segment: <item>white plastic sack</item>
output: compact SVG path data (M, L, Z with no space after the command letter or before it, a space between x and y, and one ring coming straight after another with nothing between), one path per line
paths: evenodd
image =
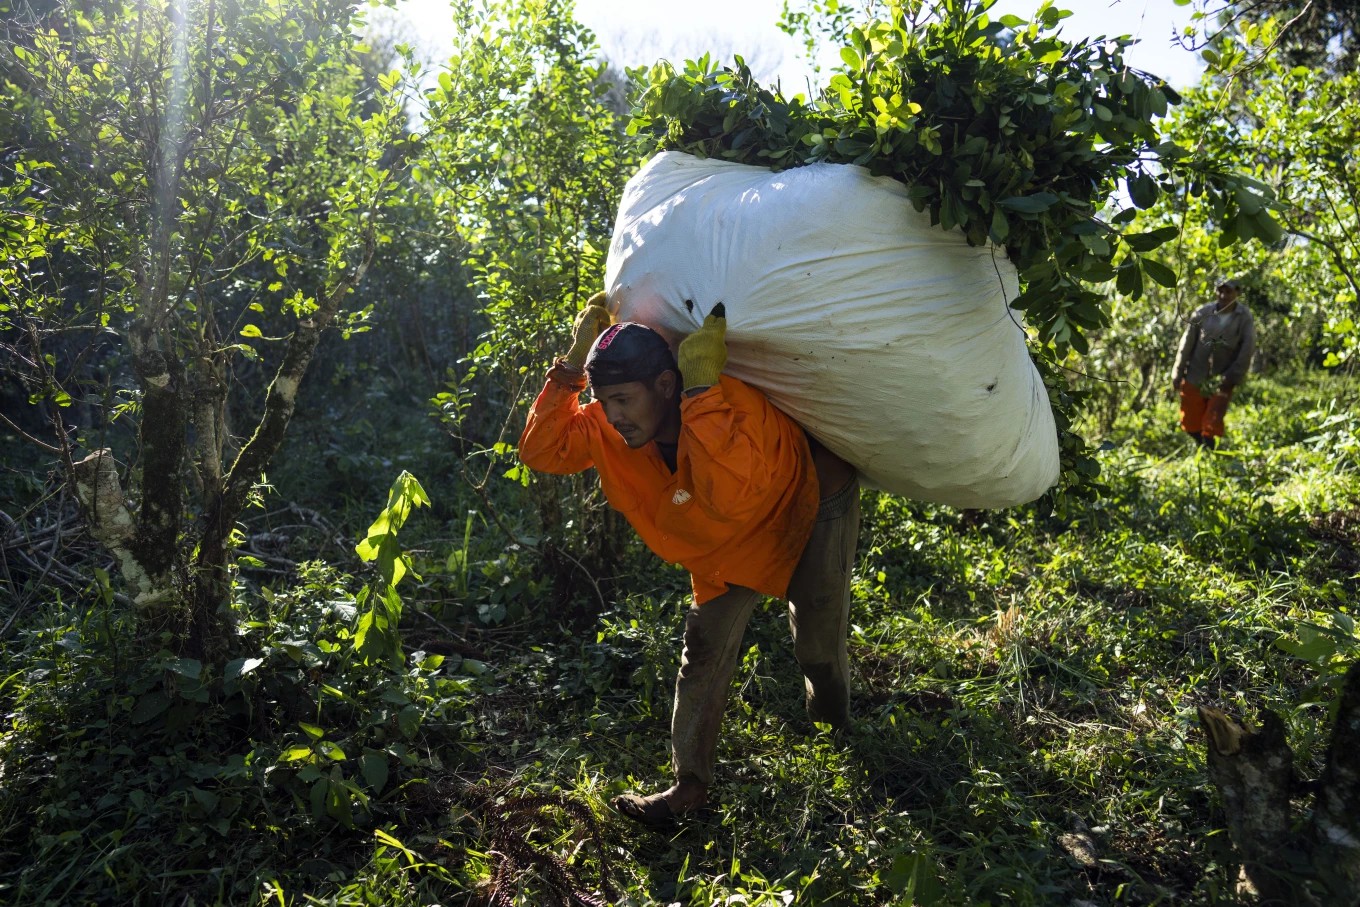
M1055 483L1059 470L1056 430L1046 391L1028 355L1018 314L1008 304L1019 292L1014 268L998 248L970 247L961 233L930 225L928 215L914 211L902 184L851 165L821 164L774 173L762 168L665 152L656 156L627 183L607 259L606 288L616 318L649 324L675 345L720 301L727 306L729 356L726 372L755 386L838 455L857 467L868 483L909 498L968 508L999 508L1033 500Z

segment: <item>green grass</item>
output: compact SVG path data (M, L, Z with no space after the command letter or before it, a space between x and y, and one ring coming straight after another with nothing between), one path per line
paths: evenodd
M1102 455L1106 493L1057 520L1023 510L990 514L971 527L955 511L867 495L852 617L856 727L836 737L808 725L782 607L772 602L753 618L725 723L712 811L665 831L638 829L609 813L611 795L667 784L669 705L685 599L683 575L643 555L623 568L639 592L613 604L592 625L562 624L541 601L517 601L515 623L488 623L484 604L508 576L498 568L455 596L426 570L419 638L437 621L456 653L434 668L363 669L344 657L347 624L323 603L344 600L354 585L323 571L292 589L242 600L266 660L251 695L193 701L177 688L166 716L138 722L137 702L165 679L130 670L137 648L130 625L87 603L55 603L6 644L0 698L0 900L22 903L482 904L546 905L565 884L621 904L1227 904L1234 868L1216 797L1207 782L1196 706L1215 704L1250 715L1266 707L1284 716L1303 776L1313 778L1325 743L1335 667L1360 651L1346 633L1309 634L1351 612L1360 584L1360 419L1352 415L1360 383L1308 374L1248 383L1230 411L1228 444L1207 454L1176 433L1170 401L1118 422ZM369 791L350 762L338 763L370 802L353 799L350 825L312 807L306 786L277 758L300 740L299 720L321 726L348 751L400 752L381 791ZM412 707L407 728L373 716L385 696ZM294 659L290 633L314 646ZM327 685L350 691L346 701L318 692Z

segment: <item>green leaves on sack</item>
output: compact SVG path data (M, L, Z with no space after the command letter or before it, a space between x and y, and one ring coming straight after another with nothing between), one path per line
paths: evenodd
M1273 213L1280 207L1266 187L1159 135L1157 121L1182 99L1163 79L1127 66L1123 56L1131 38L1067 41L1053 32L1070 13L1046 3L1031 22L1010 14L993 20L977 0L937 0L926 4L891 4L887 16L854 25L836 9L835 36L843 42L839 67L816 99L789 98L759 85L740 56L730 68L718 68L706 57L677 69L665 62L631 73L643 86L628 129L658 148L780 169L814 163L855 164L908 185L910 202L944 229L959 229L971 244L1002 243L1020 274L1026 318L1057 357L1086 350L1085 331L1104 324L1109 280L1120 294L1138 297L1150 281L1173 287L1177 275L1162 263L1138 257L1178 234L1175 227L1128 235L1117 230L1167 195L1190 192L1211 197L1224 244L1254 237L1272 243L1281 233ZM1094 292L1099 299L1100 317L1073 317ZM1108 215L1104 208L1122 186L1127 206Z

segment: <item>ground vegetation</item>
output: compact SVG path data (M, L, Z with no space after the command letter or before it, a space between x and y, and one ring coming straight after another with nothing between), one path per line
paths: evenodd
M1125 202L1036 185L1007 194L940 170L922 201L947 228L1019 231L1038 268L1045 250L1032 234L1054 208L1075 296L1034 312L1070 434L1090 441L1082 487L1060 506L966 514L866 491L852 615L855 726L838 736L807 724L783 616L765 608L752 623L728 712L713 809L674 827L644 831L609 813L608 798L665 777L670 698L689 583L639 546L588 478L546 481L517 467L513 440L550 357L567 346L571 314L599 287L617 195L646 152L627 132L683 137L686 116L706 125L710 153L778 149L768 130L750 147L713 110L723 97L744 115L769 99L742 68L699 61L655 69L625 89L563 0L455 4L460 37L445 61L424 63L398 40L363 32L360 4L210 1L165 4L0 2L0 901L18 904L536 905L1227 904L1273 898L1332 905L1355 901L1345 792L1355 781L1360 538L1360 381L1355 374L1354 87L1342 31L1297 59L1281 52L1303 20L1260 3L1231 4L1198 39L1215 57L1203 84L1172 99L1154 78L1111 73L1076 110L1060 97L1084 65L1116 66L1119 43L1066 51L1043 36L1062 14L981 24L982 4L942 4L957 53L1020 36L983 64L1012 85L1018 61L1059 53L1052 89L1026 109L1088 125L1072 147ZM854 37L840 74L798 152L841 160L887 116L880 148L936 136L957 98L884 95L895 25L862 26L849 4L813 2L785 18L811 42ZM1183 318L1220 274L1240 277L1262 330L1262 357L1234 401L1226 444L1206 451L1177 432L1167 370ZM1097 104L1114 97L1134 145L1169 135L1211 174L1242 174L1198 193L1176 163L1100 147ZM1262 810L1242 810L1243 754L1264 754L1277 779Z

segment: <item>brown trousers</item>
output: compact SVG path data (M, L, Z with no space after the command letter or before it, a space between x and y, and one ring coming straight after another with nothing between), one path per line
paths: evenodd
M806 707L811 719L840 727L849 720L849 679L847 637L851 579L860 521L859 482L854 477L840 490L821 500L815 527L792 577L787 595L790 627L796 658L805 677ZM717 740L746 625L762 595L748 588L733 585L726 593L699 606L690 606L686 619L681 663L676 683L672 725L672 766L676 779L712 784Z

